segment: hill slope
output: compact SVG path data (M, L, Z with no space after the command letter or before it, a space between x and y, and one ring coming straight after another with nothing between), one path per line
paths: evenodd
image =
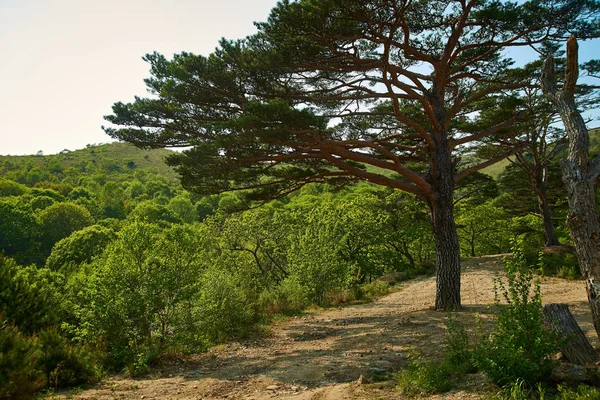
M101 145L89 145L84 149L72 151L64 150L60 154L50 155L0 156L0 177L5 177L28 184L35 183L27 180L28 178L18 171L23 171L27 174L36 167L44 179L46 170L50 175L46 178L59 182L70 176L85 176L97 173L106 174L111 180L122 181L134 174L135 170L144 169L154 169L156 174L163 176L173 183L178 182L178 177L173 169L165 164L165 158L173 152L165 149L143 150L129 144L115 142Z

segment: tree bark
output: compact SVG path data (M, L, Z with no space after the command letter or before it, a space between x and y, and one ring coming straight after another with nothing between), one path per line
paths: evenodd
M595 362L597 358L596 352L582 331L570 312L566 304L546 304L543 309L544 318L547 324L554 330L562 335L568 342L561 350L565 357L568 361L576 364L583 365Z
M452 311L461 309L460 292L461 288L460 275L460 249L457 230L454 218L454 204L453 200L454 184L454 168L450 152L449 151L436 154L436 168L432 177L432 186L434 190L434 197L430 202L433 224L433 233L436 251L436 293L435 310Z
M574 99L575 86L578 74L577 45L576 39L573 35L567 43L567 59L566 78L562 90L558 90L554 78L554 62L551 56L545 61L542 73L542 89L555 105L565 126L569 140L569 151L567 159L562 161L563 180L567 188L569 211L567 219L567 224L574 242L582 275L586 281L586 288L594 325L599 339L600 337L600 221L597 210L595 185L598 173L600 161L597 157L593 162L589 162L589 139L588 132L583 119L576 107Z
M558 239L553 225L551 213L549 206L549 202L546 193L545 187L540 185L536 190L540 212L542 217L544 231L545 243L545 247L561 245Z
M441 202L432 210L433 216L433 230L436 252L436 297L435 310L453 311L461 309L460 288L461 284L460 279L460 250L457 231L454 221L452 199Z

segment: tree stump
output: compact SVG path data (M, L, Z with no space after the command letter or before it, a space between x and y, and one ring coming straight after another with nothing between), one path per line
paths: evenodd
M594 362L598 359L595 350L588 340L570 312L566 304L546 304L543 309L544 318L546 323L570 341L560 350L568 361L576 364L583 365Z

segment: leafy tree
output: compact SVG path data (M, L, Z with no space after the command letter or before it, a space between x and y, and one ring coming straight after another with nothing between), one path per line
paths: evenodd
M39 212L39 211L47 208L57 202L53 198L46 196L36 196L29 201L29 204L33 212Z
M103 258L95 263L94 272L88 281L82 316L84 325L90 327L84 334L86 339L100 347L105 352L107 365L119 369L129 364L133 368L142 367L163 348L192 327L199 334L198 321L190 318L198 292L197 288L203 266L198 250L201 238L191 227L175 226L166 231L155 225L136 221L124 227L118 234L118 238L109 245Z
M359 179L413 193L428 204L431 212L436 249L437 290L435 307L446 310L460 308L460 249L453 217L454 188L458 181L508 155L458 168L457 157L471 149L474 143L491 136L520 119L521 114L511 115L497 125L489 125L484 115L491 103L511 102L505 91L524 85L510 74L511 61L503 55L507 47L534 46L551 38L561 40L567 32L585 32L587 36L597 35L597 3L580 0L527 1L519 3L487 1L432 1L424 2L373 0L282 1L272 11L267 22L258 24L258 33L240 41L221 41L219 48L207 58L183 52L170 61L158 53L146 55L153 76L145 81L155 98L139 98L132 104L116 103L107 121L124 127L120 129L106 128L108 135L145 147L193 146L190 150L170 156L169 162L182 174L182 183L188 190L204 193L251 189L255 199L280 197L310 182L344 183Z
M146 200L139 203L133 211L129 214L128 219L135 219L150 223L158 223L163 222L174 223L179 222L179 220L170 209L165 206L150 200Z
M18 183L8 179L0 179L0 197L17 196L23 195L27 192L28 188L24 185Z
M220 230L220 239L223 249L237 254L236 258L240 264L248 266L249 279L260 282L261 287L270 287L280 282L289 275L287 260L287 247L293 227L289 212L277 211L270 207L264 207L232 215L225 219Z
M54 246L50 255L46 261L46 267L54 271L68 272L84 263L89 263L94 257L102 255L105 248L116 236L114 230L98 225L92 225L76 231L69 236L58 241Z
M118 183L114 182L107 182L102 188L97 200L100 204L102 208L104 216L110 218L123 218L126 216L125 211L125 204L124 206L125 195L124 191Z
M15 261L0 255L0 315L7 321L18 326L20 331L31 334L59 322L61 288L64 284L62 277L58 274L34 267L24 267L17 265Z
M192 223L198 220L198 215L197 211L195 207L190 200L189 196L184 195L180 195L175 197L170 200L166 207L174 214L177 218L185 223Z
M77 204L69 202L56 203L41 211L38 216L40 226L42 251L49 255L53 245L62 239L69 236L74 232L93 224L93 219L89 211L85 208Z
M13 197L0 198L0 250L9 256L14 257L20 262L28 262L32 260L33 253L37 251L38 224L31 208L22 197L13 196Z
M334 288L346 287L353 279L352 269L350 269L341 254L344 244L344 224L339 218L339 214L329 204L325 206L313 209L306 215L301 216L303 223L299 224L299 228L290 241L290 250L288 254L289 271L307 291L309 300L318 304L325 304L325 295Z
M507 240L510 235L508 222L503 210L488 202L474 207L460 207L458 211L456 221L458 228L461 245L461 249L466 256L474 257L486 254L493 254L504 253L510 250L510 244Z

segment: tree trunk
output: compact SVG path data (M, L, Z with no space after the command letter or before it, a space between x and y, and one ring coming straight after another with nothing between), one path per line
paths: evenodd
M542 218L544 230L545 243L545 247L561 245L556 235L552 220L551 212L549 206L545 188L538 186L536 191L538 199L538 202Z
M597 358L596 352L582 331L570 312L566 304L546 304L543 309L544 318L547 324L554 330L562 335L568 342L561 350L565 357L568 361L576 364L583 365L595 362Z
M564 161L562 165L563 173L563 178L567 187L569 207L569 213L567 219L567 224L573 239L582 275L586 281L586 289L594 326L600 339L600 244L598 240L600 236L600 222L596 208L595 179L591 179L584 174L574 161L569 159Z
M563 89L558 91L554 77L554 62L551 56L545 61L542 73L542 87L544 92L554 103L566 128L569 140L569 153L567 159L562 161L563 180L567 188L569 211L567 219L567 224L573 239L582 275L586 281L586 288L594 325L599 339L600 337L600 222L596 205L595 184L600 168L600 160L598 156L593 162L589 162L589 139L588 132L582 117L575 105L574 94L578 74L577 45L576 39L573 35L567 43L567 58L566 77Z
M450 199L433 208L433 233L435 242L436 254L436 299L435 306L436 310L454 311L461 309L460 288L460 250L457 231L454 221L452 200Z
M449 151L436 155L436 169L432 177L432 185L436 197L430 201L433 224L433 233L436 251L436 299L435 306L436 310L452 311L461 309L460 288L460 249L457 230L454 218L454 204L453 200L454 184L453 165Z

